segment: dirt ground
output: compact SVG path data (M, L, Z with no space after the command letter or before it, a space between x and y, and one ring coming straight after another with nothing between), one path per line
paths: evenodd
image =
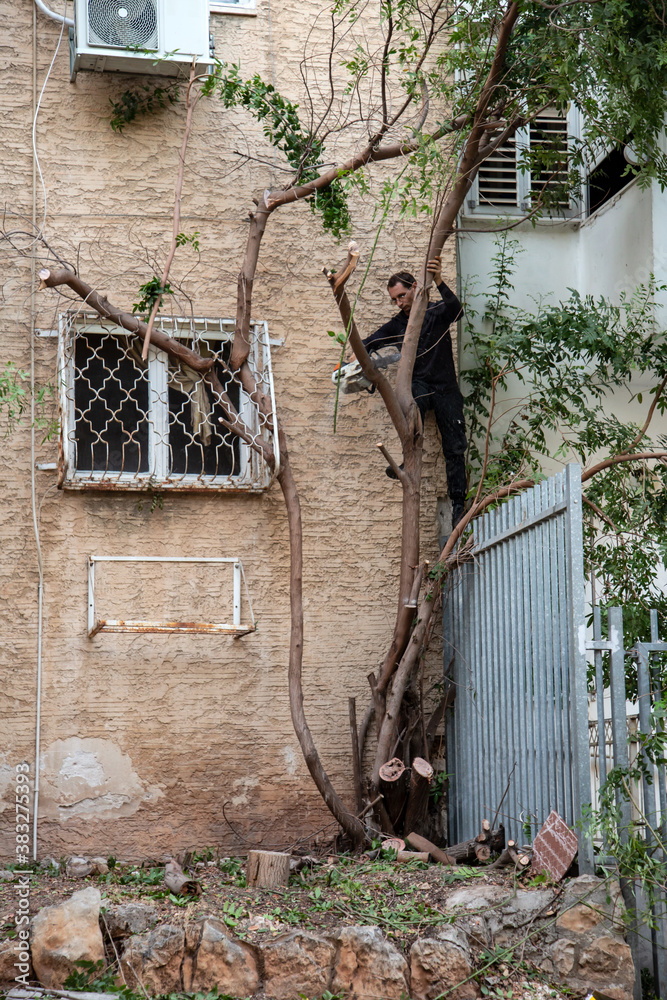
M257 943L265 935L275 936L295 926L322 932L344 924L375 924L402 949L426 929L451 923L452 915L444 909L448 895L466 885L493 885L506 887L508 899L518 887L527 890L549 887L543 876L515 875L513 871L425 864L418 862L400 863L389 853L369 861L345 855L306 860L302 869L291 873L288 888L267 890L245 887L245 858L217 857L209 850L189 857L186 869L203 887L200 897L178 897L170 893L163 881L164 864L148 861L141 865L113 863L108 874L75 878L66 875L54 865L41 868L31 876L30 912L58 903L89 884L99 887L102 895L102 912L115 904L142 902L155 908L158 923L184 924L206 915L218 916L238 938ZM501 1000L572 996L571 990L562 991L515 955L499 955L479 977L482 995ZM11 937L18 894L12 881L1 881L0 886L0 940ZM482 952L479 965L487 965L494 956ZM555 897L561 891L553 886Z

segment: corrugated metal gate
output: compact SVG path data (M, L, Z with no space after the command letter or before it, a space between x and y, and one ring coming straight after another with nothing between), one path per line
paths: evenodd
M498 808L508 836L520 842L532 838L553 808L573 827L584 803L591 802L586 679L586 638L580 467L572 463L561 473L502 504L475 522L473 559L454 573L444 610L446 671L457 691L447 730L447 764L451 777L449 803L450 843L472 838L480 831L483 817L492 818ZM592 871L592 846L580 837L580 871ZM530 824L532 836L527 837L524 824Z

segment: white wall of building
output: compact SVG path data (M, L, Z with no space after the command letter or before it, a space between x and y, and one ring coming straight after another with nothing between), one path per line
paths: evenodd
M522 223L511 231L510 237L519 242L520 249L515 258L513 305L535 313L540 302L555 304L568 298L571 289L618 304L623 293L628 297L653 274L658 285L667 283L667 193L654 183L646 189L633 182L586 220L543 220L536 224ZM496 241L504 220L476 215L462 218L457 238L458 262L462 293L473 309L480 310L486 291L492 289L493 258L498 252ZM618 394L619 418L640 420L642 411L632 404L628 394ZM662 327L667 327L667 292L658 292L657 299L660 304L657 318ZM645 390L652 385L650 378L633 383L633 392ZM465 357L465 330L463 344Z

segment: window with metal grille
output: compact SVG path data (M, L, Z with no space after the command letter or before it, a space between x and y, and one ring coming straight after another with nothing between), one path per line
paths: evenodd
M483 163L473 184L466 205L467 212L486 214L520 214L530 210L538 197L546 202L549 214L567 215L575 211L571 199L563 190L568 178L567 152L568 148L568 119L554 110L544 112L526 128L518 130L514 136L495 150ZM527 150L533 165L530 171L517 170L517 165Z
M261 437L273 445L273 418L260 412L227 365L235 322L228 320L171 318L159 321L162 331L196 350L201 356L215 358L215 371L230 402L248 429L250 441L242 440L225 425L228 414L202 375L151 345L147 361L143 363L136 339L112 323L103 322L96 314L64 314L60 328L60 400L62 415L61 481L64 486L131 489L161 488L262 490L271 483L272 472L250 442ZM267 323L251 324L251 351L249 360L259 387L271 401L273 417L275 412Z

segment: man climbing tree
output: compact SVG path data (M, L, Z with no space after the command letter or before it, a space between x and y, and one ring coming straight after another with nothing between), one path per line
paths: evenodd
M452 342L449 328L462 314L462 307L457 297L442 279L440 257L428 261L427 269L438 289L442 301L428 304L420 334L412 377L412 394L419 409L423 426L427 412L432 409L440 432L445 460L449 495L452 503L452 529L463 515L467 486L465 463L466 440L462 396L458 386L452 351ZM408 271L400 271L391 275L387 284L390 299L401 311L362 342L370 353L386 346L402 346L418 283ZM398 479L397 473L388 465L385 472L391 479Z

